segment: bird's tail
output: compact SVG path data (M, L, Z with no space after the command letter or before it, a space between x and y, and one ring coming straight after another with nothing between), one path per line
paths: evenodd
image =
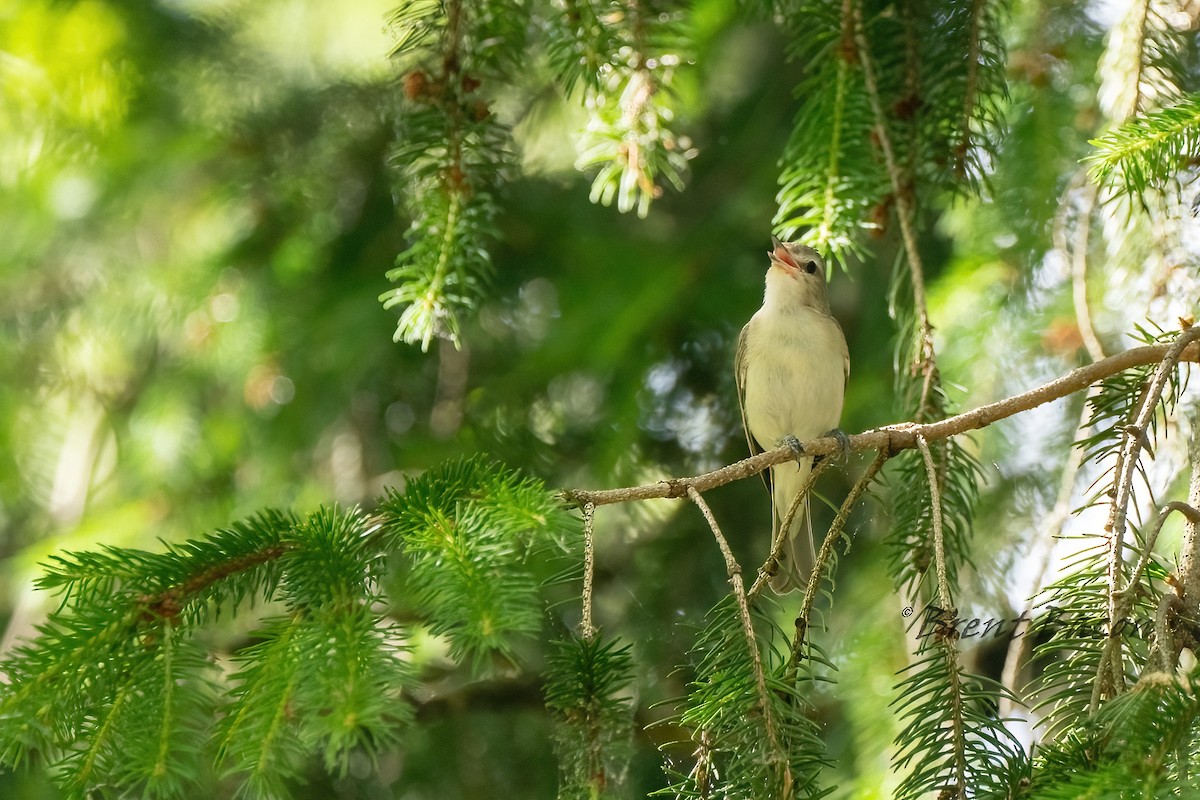
M780 528L788 511L810 474L812 463L810 459L804 459L797 463L787 463L772 468L773 531L776 537L782 535L786 537L780 556L776 573L771 579L770 586L777 593L782 594L797 588L802 589L807 586L816 557L808 498L804 499L794 515L788 530L780 533Z

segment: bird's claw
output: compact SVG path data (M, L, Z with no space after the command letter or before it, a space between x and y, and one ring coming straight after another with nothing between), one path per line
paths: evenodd
M841 462L846 463L851 452L851 445L849 436L839 428L835 428L824 434L824 437L832 437L838 442L839 448L838 458Z
M788 434L780 439L780 446L787 446L797 458L805 455L804 446L797 437L791 434Z

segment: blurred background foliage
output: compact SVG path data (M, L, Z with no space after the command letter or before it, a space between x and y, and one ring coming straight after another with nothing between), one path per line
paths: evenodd
M489 249L491 278L472 291L478 309L458 320L459 347L435 335L422 348L392 341L397 315L378 303L416 218L396 154L408 66L391 61L393 0L162 0L158 2L11 0L0 9L0 604L6 643L29 634L46 609L30 585L47 553L102 544L149 547L197 534L269 505L309 510L321 502L364 503L445 458L480 451L562 488L618 486L701 472L745 455L731 373L733 339L758 304L781 167L806 69L772 21L726 0L700 0L669 11L684 54L672 67L668 121L687 156L662 161L667 191L613 203L644 218L593 203L582 167L613 157L582 108L551 89L549 60L532 56L515 83L480 88L491 114L512 130L510 177L495 191L495 241L461 243ZM1133 112L1115 108L1101 57L1125 16L1125 3L1015 0L1004 23L1011 97L1000 112L1007 123L982 198L939 199L920 230L942 378L957 408L975 407L1056 375L1079 363L1087 349L1062 219L1078 213L1089 140ZM380 765L331 780L317 768L297 797L552 797L557 773L539 687L524 676L471 685L451 675L430 681L415 727ZM639 725L665 714L655 703L684 693L678 667L704 614L727 589L724 568L699 516L677 501L607 508L598 517L598 623L634 644ZM885 506L870 501L856 518L823 645L841 671L837 690L816 698L840 794L861 798L889 796L893 687L908 658L898 596L886 571ZM964 614L1013 618L1025 607L1045 537L1038 524L1055 504L1081 397L991 427L971 441L986 473L975 568L960 593ZM1168 213L1138 217L1134 206L1113 200L1097 218L1085 291L1097 340L1109 353L1128 345L1123 334L1147 317L1166 328L1195 308L1200 240L1187 189ZM900 420L892 395L896 331L886 309L900 237L885 224L831 281L831 303L848 336L853 366L842 427L852 432ZM708 498L744 562L762 558L771 514L758 481L740 481ZM652 730L638 734L630 784L638 794L662 784ZM1182 74L1196 91L1196 15L1177 21ZM0 776L3 797L56 797L36 773ZM828 470L819 491L837 499L864 465ZM971 650L978 672L998 676L1004 653L994 646ZM575 625L577 609L563 605L557 624ZM605 87L578 85L594 99Z

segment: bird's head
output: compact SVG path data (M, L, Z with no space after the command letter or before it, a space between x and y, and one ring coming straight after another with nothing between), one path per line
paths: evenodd
M768 301L774 300L787 305L811 306L828 313L828 302L826 296L826 269L824 260L814 249L796 242L784 243L772 235L772 250L768 251L770 262L766 278L766 290Z

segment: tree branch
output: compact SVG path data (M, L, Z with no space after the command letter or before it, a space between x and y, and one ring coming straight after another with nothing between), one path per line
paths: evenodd
M769 698L765 673L754 630L742 576L742 571L716 521L712 511L694 486L689 486L687 490L689 497L697 506L708 523L723 556L738 607L739 615L754 670L760 708L773 754L781 751ZM786 759L781 759L784 769L791 771ZM792 783L789 774L788 785Z
M951 417L925 424L903 423L870 430L849 437L849 448L852 452L885 449L890 453L915 447L918 435L929 441L936 441L981 428L1077 392L1100 380L1128 369L1162 361L1173 345L1164 344L1134 348L1073 370L1061 377L1033 389ZM699 476L665 479L652 484L604 490L566 489L559 494L565 502L580 507L589 502L597 506L659 498L672 499L687 497L689 487L701 492L755 475L772 466L796 459L795 453L787 446L761 453ZM804 456L827 456L841 451L841 445L835 437L826 436L803 443ZM1182 349L1178 361L1200 362L1200 344L1193 342Z
M581 622L579 627L582 638L589 642L593 639L596 633L596 629L593 623L594 565L594 522L595 504L588 502L583 505L584 525L584 569Z
M823 540L815 561L803 598L801 608L796 620L796 634L793 641L791 657L789 663L789 679L794 680L794 672L798 666L808 627L808 623L819 585L824 578L825 566L833 555L833 549L837 541L841 537L853 507L872 482L890 456L888 451L881 449L873 461L859 478L844 500ZM752 596L756 592L752 588ZM759 588L757 583L755 589Z
M934 557L937 580L938 601L944 612L954 612L954 606L947 575L940 484L929 445L925 438L917 435L917 444L923 458L929 484L931 513L934 542Z
M1097 670L1097 679L1093 689L1091 707L1093 713L1102 700L1124 690L1124 673L1121 667L1123 644L1119 632L1124 606L1120 581L1128 505L1132 495L1132 487L1143 447L1147 441L1147 432L1168 382L1169 375L1179 362L1186 348L1200 338L1200 325L1184 331L1168 346L1144 392L1136 419L1123 431L1123 442L1117 461L1113 498L1105 530L1109 538L1107 566L1108 600L1108 633Z
M887 119L863 22L861 7L856 3L852 8L855 40L869 102L875 121L875 135L882 153L893 194L912 285L913 303L917 318L917 348L913 366L922 377L922 387L917 410L917 418L926 418L933 409L933 391L938 381L931 322L928 313L923 265L914 228L916 213L912 176L898 161L887 125Z
M783 532L788 531L794 518L804 500L808 496L818 477L830 463L827 459L820 459L815 462L804 484L787 511L774 535L772 546L768 557L759 570L754 583L747 594L748 601L752 603L773 575L778 571L778 563L787 540Z

